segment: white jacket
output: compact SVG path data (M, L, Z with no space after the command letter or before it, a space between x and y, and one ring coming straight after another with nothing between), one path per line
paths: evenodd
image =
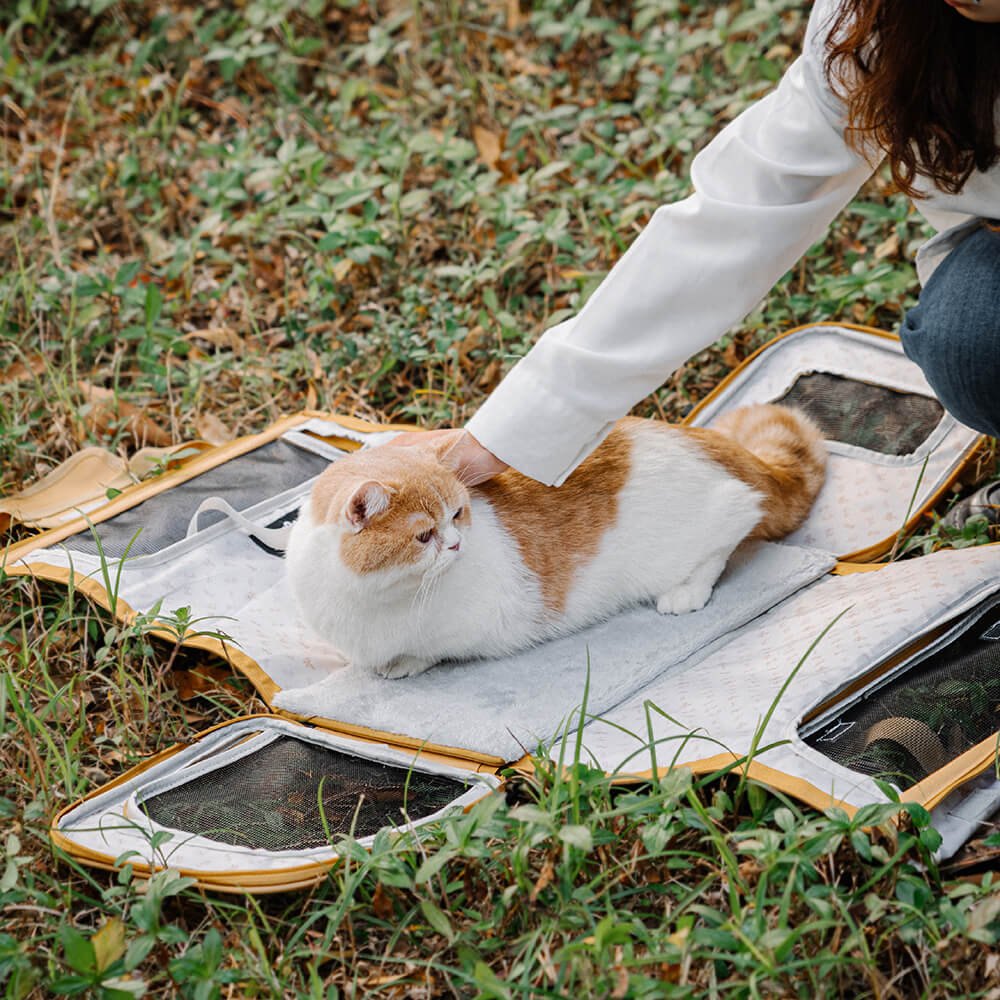
M662 383L684 361L713 342L744 317L823 232L878 165L846 146L843 105L829 87L823 68L825 28L838 0L815 0L802 54L788 69L776 89L729 124L691 163L692 196L660 209L576 316L548 330L494 391L466 427L481 444L510 466L543 483L558 486L607 434L615 421ZM977 218L1000 217L1000 166L974 175L955 196L934 190L915 204L939 234L921 249L916 262L922 282Z

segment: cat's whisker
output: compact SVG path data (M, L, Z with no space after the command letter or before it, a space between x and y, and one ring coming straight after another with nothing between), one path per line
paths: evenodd
M411 608L414 612L415 624L418 631L423 628L426 616L424 612L430 607L436 592L439 588L442 574L436 563L423 574L411 601Z

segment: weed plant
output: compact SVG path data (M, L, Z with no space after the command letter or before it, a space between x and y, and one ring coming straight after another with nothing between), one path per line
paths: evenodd
M447 0L247 0L239 5L185 0L9 0L0 16L0 491L17 489L89 443L119 451L198 438L219 442L306 406L435 426L462 422L545 327L578 309L660 204L686 194L689 158L724 124L772 86L798 50L809 6L806 0L745 0L739 3ZM576 758L564 772L541 763L511 803L494 796L414 840L384 829L369 852L345 841L342 862L314 891L259 899L205 895L170 870L143 884L127 865L114 874L83 868L51 847L45 831L54 812L157 751L225 718L265 709L251 688L212 660L151 635L144 620L123 628L74 592L0 575L0 831L0 985L6 996L335 997L995 996L1000 984L995 947L1000 907L990 874L979 885L943 879L930 858L938 840L923 810L911 806L899 830L886 822L895 805L819 815L734 776L673 773L646 787L620 787ZM747 319L678 372L637 411L675 420L749 352L791 325L837 318L893 329L917 293L911 258L927 227L879 171L839 220ZM920 548L949 543L936 521Z

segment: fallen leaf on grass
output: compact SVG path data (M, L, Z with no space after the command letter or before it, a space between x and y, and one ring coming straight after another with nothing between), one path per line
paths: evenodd
M126 949L124 924L116 918L111 918L104 923L91 940L94 951L96 968L100 973L107 969L111 964L124 955Z
M900 239L897 233L893 232L887 239L877 245L874 251L874 256L876 260L881 260L897 256L900 249Z
M85 418L88 427L96 434L101 435L120 429L127 431L140 447L149 444L164 448L173 443L170 435L138 408L118 398L114 391L82 381L76 386L89 405Z
M612 970L615 974L616 984L610 996L619 1000L627 996L629 987L629 980L628 971L622 964L615 964Z
M183 701L188 701L197 696L210 692L217 691L222 685L231 680L233 676L230 670L223 668L204 665L188 670L175 670L173 677L178 698Z
M46 363L44 358L38 355L28 357L23 361L16 362L8 368L0 380L0 384L7 384L32 378L44 371Z
M246 352L246 344L243 338L231 327L222 326L195 330L184 335L183 339L187 341L200 340L207 342L218 348L231 349L236 357L240 357Z
M534 62L512 50L505 53L505 58L511 71L515 74L521 74L545 77L550 75L553 71L550 67Z
M503 148L501 136L494 132L476 124L473 128L473 138L481 160L490 170L498 170Z
M391 898L384 888L383 884L380 881L376 886L372 899L372 906L373 910L378 917L384 920L388 920L392 918L394 911Z
M235 436L218 417L210 413L201 413L194 420L195 427L199 436L213 445L220 445L232 440Z

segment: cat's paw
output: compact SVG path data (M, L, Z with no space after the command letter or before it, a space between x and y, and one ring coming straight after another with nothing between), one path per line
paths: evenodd
M409 676L414 676L427 670L435 661L424 658L403 655L389 662L376 667L376 673L387 679L397 679Z
M661 596L656 603L657 611L661 614L683 614L703 608L711 596L712 586L707 587L689 584L685 584L674 588Z

